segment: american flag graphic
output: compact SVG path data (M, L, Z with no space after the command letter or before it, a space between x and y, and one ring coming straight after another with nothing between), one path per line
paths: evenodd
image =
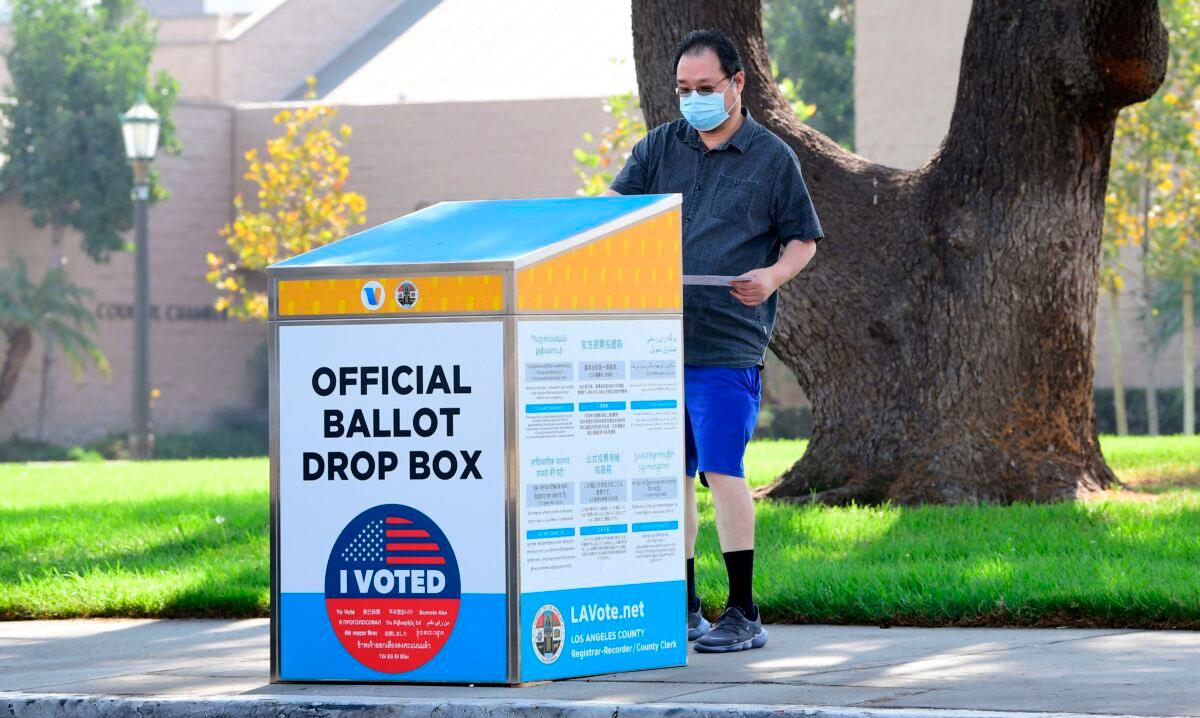
M367 523L342 550L341 559L348 563L376 564L380 563L404 565L445 565L447 559L441 553L441 547L426 529L414 528L411 520L397 516L387 516Z

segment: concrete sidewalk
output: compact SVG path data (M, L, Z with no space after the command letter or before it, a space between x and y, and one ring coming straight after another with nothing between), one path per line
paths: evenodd
M266 620L83 620L0 623L0 714L31 715L320 715L491 715L652 716L678 713L776 715L783 709L814 716L916 716L951 710L961 717L1018 712L1160 716L1200 716L1200 632L1045 629L929 629L828 626L771 626L771 642L763 649L730 655L690 655L688 667L563 681L520 688L377 685L268 684L268 626Z

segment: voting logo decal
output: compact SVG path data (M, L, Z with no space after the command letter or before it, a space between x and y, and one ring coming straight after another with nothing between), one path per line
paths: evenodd
M382 306L384 301L384 289L381 283L377 281L369 281L364 284L361 293L362 302L365 308L371 311L379 310Z
M411 507L397 504L384 504L365 510L348 523L339 535L330 554L325 577L325 602L332 629L345 649L359 662L375 671L400 673L416 669L436 656L449 639L458 616L461 593L460 573L454 552L445 534L431 518Z
M395 298L398 305L403 309L412 309L416 304L419 297L419 292L415 283L410 280L404 280L397 285L395 292Z
M540 661L545 664L554 663L560 655L565 641L565 630L562 614L556 606L548 604L538 609L535 615L531 633L532 641L535 653Z

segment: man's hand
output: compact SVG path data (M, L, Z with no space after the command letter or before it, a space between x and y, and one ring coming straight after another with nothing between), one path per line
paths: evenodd
M816 242L793 240L786 243L777 262L770 267L751 270L732 280L732 295L747 306L757 306L765 302L780 286L796 276L812 259L816 250Z
M782 283L772 268L762 268L749 271L732 280L732 286L731 295L747 306L757 306L765 302L776 290Z

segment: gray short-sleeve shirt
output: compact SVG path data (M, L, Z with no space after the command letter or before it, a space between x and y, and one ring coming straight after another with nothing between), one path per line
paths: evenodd
M743 111L744 123L724 145L708 150L695 130L682 118L655 128L634 146L628 161L610 187L619 194L678 193L683 194L683 273L709 275L736 275L775 263L783 244L793 240L816 241L824 236L801 173L799 161L789 146ZM775 320L778 292L758 307L747 307L730 295L728 287L684 286L684 360L689 364L750 368L763 362Z

